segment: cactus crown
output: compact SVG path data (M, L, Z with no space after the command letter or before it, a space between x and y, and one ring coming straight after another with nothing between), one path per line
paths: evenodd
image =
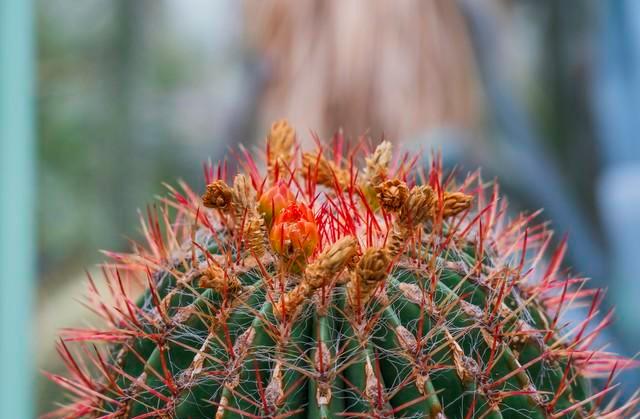
M610 317L593 326L602 293L583 290L584 278L570 277L560 268L566 242L545 258L552 236L544 224L532 225L533 215L522 215L508 221L506 202L499 199L498 185L484 183L477 171L458 184L454 175L445 178L438 158L425 171L408 154L393 160L390 143L384 141L371 151L364 140L347 152L340 133L326 146L319 141L316 151L298 152L293 128L283 120L274 124L267 138L265 175L246 151L242 172L230 178L225 165L205 166L206 190L201 198L183 183L148 213L142 225L147 245L136 244L132 253L106 253L114 261L103 268L109 294L104 296L90 279L89 305L105 319L105 329L65 330L59 348L71 376L48 375L68 390L73 400L49 417L305 418L362 417L497 418L620 417L632 415L637 401L604 403L616 370L632 366L632 362L590 346ZM563 323L561 314L587 299L588 317L578 324ZM135 300L131 285L143 282L147 289ZM590 377L608 376L602 388L592 388Z

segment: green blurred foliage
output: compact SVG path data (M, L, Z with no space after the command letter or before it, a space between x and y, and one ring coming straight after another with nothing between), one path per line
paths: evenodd
M210 119L215 107L198 109L190 105L207 105L220 98L205 91L198 95L201 86L213 87L216 83L211 67L223 73L238 64L223 54L212 61L195 62L201 47L184 43L166 24L172 18L165 2L123 0L71 2L63 0L39 1L38 13L39 71L38 121L39 137L39 193L40 257L42 270L48 274L65 264L81 265L99 260L95 248L122 248L125 243L122 233L131 231L136 222L136 209L152 201L155 194L162 193L161 181L171 181L180 176L198 187L201 161L217 151L213 137L217 131L202 123Z
M166 191L161 182L175 183L181 177L197 190L203 187L201 163L210 158L216 159L229 143L221 140L245 142L253 124L244 121L234 130L222 122L242 120L247 86L244 80L243 54L238 52L236 8L226 1L203 6L193 15L185 14L179 1L119 0L107 1L39 0L37 4L38 77L37 116L38 142L38 202L40 297L37 326L39 368L58 371L62 368L53 350L55 333L41 328L63 325L56 321L43 321L43 315L74 322L82 322L88 313L76 300L81 297L82 270L104 260L97 249L126 250L129 238L139 239L138 212ZM39 378L40 411L50 409L60 397L59 389Z

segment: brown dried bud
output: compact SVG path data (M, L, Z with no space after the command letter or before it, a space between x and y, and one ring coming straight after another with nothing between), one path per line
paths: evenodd
M383 280L388 276L386 271L390 262L386 249L376 248L369 248L366 249L355 268L355 273L362 283L377 283Z
M232 194L232 200L236 210L236 214L240 219L246 215L244 214L252 215L257 212L257 194L247 176L243 174L237 174L234 179Z
M454 216L470 208L473 197L470 195L465 194L461 192L445 192L443 200L443 217L446 218Z
M222 210L227 210L232 202L232 189L222 180L217 180L207 185L206 191L202 196L203 206L210 208L216 208Z
M270 153L275 156L284 157L290 157L294 142L295 136L295 129L290 125L286 119L275 121L272 125L271 125L267 140Z
M302 157L302 175L306 178L314 179L316 183L329 187L335 187L337 183L340 188L343 188L350 184L350 176L348 171L340 168L334 163L324 158L324 156L313 153L305 152Z
M337 241L319 255L317 259L305 269L304 277L301 283L291 290L282 296L280 300L274 305L274 310L278 316L281 316L282 312L293 313L300 304L307 299L318 289L326 284L330 284L335 276L339 273L351 262L357 251L357 242L355 238L348 236Z
M265 253L266 249L265 242L266 244L266 231L264 225L263 217L255 214L249 217L245 223L244 231L245 241L250 252L257 257L261 257Z
M224 270L219 265L212 265L203 270L199 279L198 286L202 288L209 288L221 293L229 293L234 294L240 291L243 288L238 279L234 276L226 274Z
M423 185L421 186L414 186L410 191L407 199L400 213L400 220L406 225L417 225L424 222L433 217L435 204L437 198L435 193L431 187L427 185Z
M372 155L365 158L366 167L365 172L365 178L370 185L376 186L382 182L387 176L388 169L392 156L392 144L388 141L384 141L378 145Z
M376 193L381 206L387 211L391 212L395 212L401 209L401 208L407 200L409 193L406 183L398 179L391 179L383 182L375 187Z
M388 252L391 258L396 258L404 249L406 245L407 240L411 233L411 229L403 224L396 221L393 226L385 248Z
M386 249L382 248L367 248L353 271L351 280L347 285L347 294L348 300L352 306L363 305L367 303L380 283L388 277L387 270L391 261L390 255Z
M273 123L271 127L267 138L268 154L268 166L270 175L274 180L277 173L282 173L293 157L293 149L295 138L295 129L284 119Z
M351 261L356 254L357 250L357 243L354 237L349 236L338 240L320 254L314 263L310 264L305 271L305 280L312 288L316 289L322 287L323 285L332 281L334 276L344 269L347 264Z
M249 250L258 257L263 255L265 251L266 232L263 217L258 213L257 206L257 194L248 177L243 174L237 174L234 179L234 183L232 191L232 203L234 210L233 216L236 228L242 228L241 233Z
M309 284L303 281L286 293L282 295L280 299L273 305L273 312L278 318L282 318L285 312L288 316L294 315L298 307L300 307L303 302L306 301L313 292Z

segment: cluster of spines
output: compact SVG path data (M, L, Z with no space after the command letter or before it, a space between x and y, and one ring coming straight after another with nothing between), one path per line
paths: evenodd
M106 320L107 330L67 330L59 349L72 374L70 378L50 374L77 399L52 415L78 417L86 415L155 417L172 416L184 393L202 376L209 341L217 332L195 339L191 348L172 334L196 313L223 337L229 363L222 397L208 401L218 407L218 414L251 415L228 404L242 378L240 372L256 332L252 325L232 341L227 322L233 310L261 284L271 312L253 312L275 341L276 354L290 349L293 322L315 298L316 324L330 321L329 311L342 311L332 316L354 318L351 342L341 349L319 336L309 361L315 368L309 384L315 387L315 403L326 408L336 396L327 381L327 366L345 354L367 348L381 318L394 327L396 349L388 356L411 359L411 385L400 383L395 390L416 387L402 404L390 408L389 399L403 395L385 393L380 354L369 349L364 352L362 383L348 382L347 387L369 403L374 416L389 417L416 404L431 406L433 418L444 412L428 374L442 368L453 368L461 382L472 382L478 386L464 417L474 417L481 410L479 394L485 399L484 417L498 417L501 401L519 394L537 404L545 417L588 416L621 417L632 413L637 400L603 406L604 396L615 388L613 377L618 370L632 366L633 362L591 347L598 333L612 319L609 313L593 327L602 293L583 289L584 278L566 278L560 267L566 243L562 242L542 269L552 236L545 225L531 226L534 215L522 215L509 223L505 203L499 200L497 183L487 187L476 171L452 192L454 175L444 178L438 158L425 174L406 156L392 169L390 143L384 142L365 158L365 170L357 171L358 154L367 148L363 140L345 154L341 135L334 137L332 149L301 154L299 168L295 156L295 133L286 122L277 122L267 138L267 173L264 177L246 152L245 170L249 175L239 174L227 185L226 164L205 167L207 190L202 200L184 183L182 192L170 187L171 198L161 199L161 208L148 211L142 226L147 245L135 243L133 254L107 253L115 262L103 268L110 295L108 304L91 279L89 306ZM292 390L284 385L289 361L274 355L268 386L257 386L254 403L273 416L287 417L301 412L274 414ZM276 209L276 199L261 211L260 199L271 185L283 184L295 192L295 202L312 209L313 219L282 219L283 208ZM533 365L565 359L554 394L536 390L526 372ZM582 376L607 375L603 390L558 406ZM459 342L475 328L489 352L487 362L467 356ZM591 296L587 318L572 328L559 324L562 312ZM433 366L433 347L426 355L421 347L434 336L450 355L449 365ZM397 317L404 308L389 309L401 299L419 308L413 333ZM170 365L166 353L172 344L195 354L186 366ZM130 284L142 281L148 286L145 303L136 303L130 296ZM519 364L511 352L534 345L542 349L526 363ZM122 359L129 357L143 366L137 377L120 367ZM499 357L511 359L511 368L498 378L491 376ZM274 230L286 222L303 231L303 241L296 242L294 233ZM401 281L390 272L399 269L425 280ZM463 279L446 288L442 275L453 272ZM330 301L337 284L343 285L342 305ZM82 357L74 357L65 342L78 341ZM421 336L425 320L438 319L430 328L432 336ZM215 304L201 297L207 289L219 296ZM521 383L516 390L504 390L504 383L514 379ZM111 342L118 350L94 347L93 342ZM240 278L253 275L255 284L243 284ZM150 348L157 357L154 363L144 357ZM514 347L499 351L506 339ZM302 246L315 239L310 251ZM524 322L523 311L533 319ZM472 196L477 209L471 209Z

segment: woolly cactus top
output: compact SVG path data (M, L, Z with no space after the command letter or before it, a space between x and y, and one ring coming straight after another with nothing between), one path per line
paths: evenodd
M102 267L109 295L104 295L90 278L89 306L105 319L101 329L65 330L58 350L69 368L70 376L48 375L68 390L72 401L48 416L53 417L404 417L541 417L621 417L633 415L637 399L622 403L606 403L616 371L634 365L631 361L591 346L611 315L594 325L602 293L582 288L586 279L569 276L561 267L566 242L550 251L552 235L545 224L532 223L537 214L510 217L496 182L484 182L478 170L462 179L455 171L445 176L437 157L428 168L420 167L418 157L406 154L393 157L389 141L372 147L366 138L348 148L339 133L327 145L318 140L316 150L299 151L294 130L285 120L272 125L260 160L243 150L237 165L242 169L232 177L225 163L205 166L206 191L200 197L184 183L148 211L141 224L146 243L134 243L132 253L106 252L113 261ZM563 322L561 315L578 304L587 307L587 317L576 325ZM601 388L591 388L588 377L607 377ZM137 300L134 295L141 284L147 288Z

